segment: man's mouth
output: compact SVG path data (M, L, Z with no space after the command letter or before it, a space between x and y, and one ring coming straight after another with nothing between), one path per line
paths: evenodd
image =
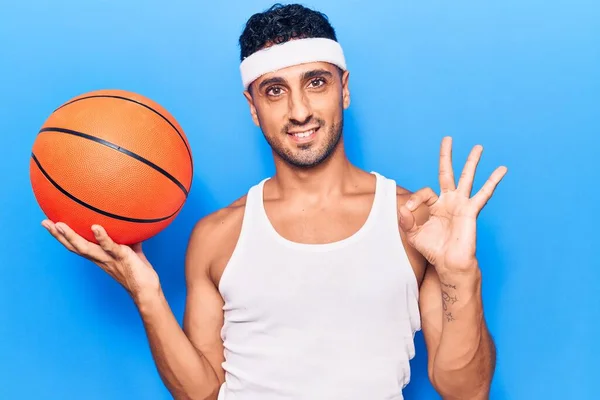
M288 131L288 135L290 135L295 142L301 142L303 143L312 140L318 131L320 127L315 127L317 128L312 128L307 130L297 131Z

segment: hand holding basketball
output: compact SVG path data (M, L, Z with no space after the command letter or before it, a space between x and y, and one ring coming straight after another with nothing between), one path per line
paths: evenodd
M137 243L130 246L116 244L108 235L104 228L96 224L91 228L98 244L89 241L79 235L66 224L59 222L55 224L49 220L44 220L42 224L62 245L70 251L91 261L100 267L122 285L135 300L142 293L148 290L158 290L160 286L158 275L143 253L141 243Z

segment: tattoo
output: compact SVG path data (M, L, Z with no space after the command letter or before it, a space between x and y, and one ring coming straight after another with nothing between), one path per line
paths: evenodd
M446 319L450 322L455 320L451 312L448 311L449 305L452 305L458 301L457 296L453 293L451 293L451 290L455 290L457 286L441 282L441 284L445 289L442 290L442 298L443 308Z
M444 309L447 310L448 303L453 304L457 302L458 301L456 296L452 296L445 291L443 291L442 294L443 301L444 305Z
M454 285L447 284L443 282L441 282L442 285L447 288L452 289L456 289L456 286Z

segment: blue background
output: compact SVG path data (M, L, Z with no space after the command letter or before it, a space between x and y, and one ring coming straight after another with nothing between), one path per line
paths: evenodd
M352 104L346 115L348 153L359 166L390 176L412 191L428 185L437 189L438 146L443 135L454 135L455 168L461 168L470 148L479 142L485 147L476 182L479 187L496 166L506 164L510 171L480 217L478 250L484 275L484 300L488 321L498 347L498 365L491 399L593 399L596 391L600 310L598 242L598 153L600 149L600 3L591 0L415 1L314 1L306 3L327 13L340 35L351 71ZM29 154L37 131L54 107L80 93L103 88L118 88L139 92L161 103L180 121L191 143L196 165L193 190L185 208L174 223L144 246L161 277L169 302L180 320L184 303L183 259L189 233L197 219L243 195L250 186L274 171L269 151L261 133L251 122L239 79L237 38L247 17L272 3L243 0L219 2L135 0L110 1L90 0L23 0L3 3L0 13L0 122L0 183L0 399L169 399L157 374L137 312L125 291L94 265L67 252L39 226L43 216L33 197L28 176ZM405 392L407 399L437 398L427 382L422 335L417 334L418 354L413 361L413 380Z

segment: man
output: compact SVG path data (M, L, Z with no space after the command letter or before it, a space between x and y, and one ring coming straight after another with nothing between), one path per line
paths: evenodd
M350 106L349 75L335 32L324 15L299 5L277 6L250 18L240 39L242 80L252 119L262 130L273 151L277 174L253 186L245 197L197 222L190 239L185 268L188 293L183 330L178 324L163 295L157 274L144 256L140 244L131 247L115 244L101 226L92 227L99 245L84 240L63 223L42 222L52 235L69 250L93 261L122 284L131 295L140 312L159 373L175 399L263 400L280 399L367 400L402 399L402 390L410 378L409 360L414 356L414 332L422 328L428 352L428 373L434 387L444 399L487 399L495 363L495 350L483 316L480 269L475 254L476 218L507 170L503 167L496 170L478 193L471 197L474 172L482 151L481 146L473 148L456 187L452 169L450 137L442 140L439 174L441 193L438 197L430 188L411 193L386 177L360 170L346 159L343 142L343 110Z

